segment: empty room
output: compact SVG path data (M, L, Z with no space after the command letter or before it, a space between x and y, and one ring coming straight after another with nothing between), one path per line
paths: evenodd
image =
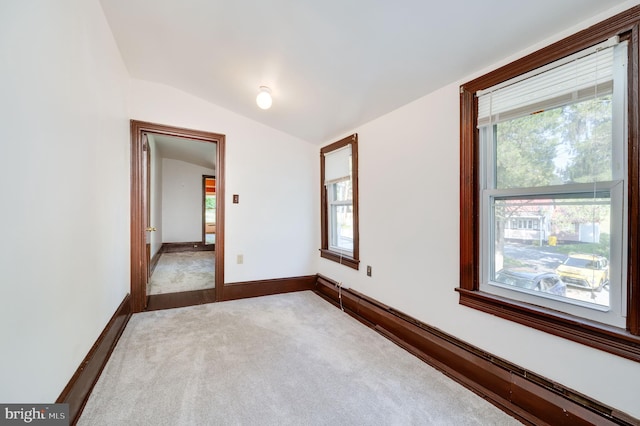
M550 424L640 425L640 0L576 0L523 2L454 0L450 2L304 1L3 0L0 4L0 175L2 236L0 263L0 424L165 425L475 425Z

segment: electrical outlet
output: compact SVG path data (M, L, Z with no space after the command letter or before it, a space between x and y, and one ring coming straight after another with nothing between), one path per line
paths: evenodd
M366 272L367 276L371 277L372 275L372 267L369 265L367 265Z
M243 256L242 254L238 254L237 257L237 264L243 264Z

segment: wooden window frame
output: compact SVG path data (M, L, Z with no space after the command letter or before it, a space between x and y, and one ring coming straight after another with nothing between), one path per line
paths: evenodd
M462 85L460 91L460 287L455 290L459 292L459 304L479 310L635 361L640 363L640 144L638 140L640 127L639 107L640 5L628 10ZM477 92L550 63L617 35L629 41L628 120L628 157L627 292L627 319L626 330L541 307L490 294L480 291L480 254L479 250L480 226L479 170L480 164L479 133L476 126L477 118Z
M321 246L320 253L321 257L344 265L357 270L359 269L359 239L358 174L358 135L354 134L321 148L320 154L321 186L320 190L321 196ZM353 255L349 256L342 253L330 250L329 245L327 205L328 202L327 191L325 184L325 154L342 148L351 144L352 166L352 189L353 203L352 207L353 215Z

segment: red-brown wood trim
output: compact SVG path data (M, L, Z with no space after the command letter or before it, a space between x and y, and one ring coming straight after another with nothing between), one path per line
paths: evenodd
M569 55L579 50L587 48L606 40L610 37L624 33L633 29L640 17L640 5L634 7L568 37L512 62L464 84L464 90L473 93L488 88L504 81L545 65Z
M206 245L199 241L194 242L186 242L164 243L162 245L161 252L164 253L187 252L206 251L214 251L214 244Z
M630 39L630 52L629 63L632 65L628 67L630 73L628 106L629 110L629 142L628 149L629 163L628 167L631 172L629 178L629 212L628 225L629 231L628 252L628 261L630 265L627 278L629 283L628 292L627 318L629 331L636 335L640 335L640 104L640 65L639 61L640 53L640 22L636 22L631 32ZM640 11L640 5L637 9Z
M511 415L527 424L561 424L640 425L639 420L577 392L473 346L459 339L353 290L343 288L340 292L344 310L397 344ZM340 306L337 283L329 278L318 275L315 292L336 306Z
M162 248L156 252L151 259L150 266L150 275L152 275L154 271L163 252Z
M325 249L320 250L321 257L325 258L344 265L354 269L358 270L360 261L357 259L350 256L345 256L339 253Z
M483 292L457 289L460 294L460 304L510 320L561 337L638 362L640 362L640 336L636 336L624 330L544 308L515 301Z
M316 275L306 276L254 281L231 283L225 285L224 296L224 300L230 300L307 290L311 290L315 289ZM215 288L199 290L173 293L150 295L147 306L146 311L150 311L183 307L211 303L216 301Z
M477 113L477 104L474 100L474 94L463 88L460 94L460 136L461 140L460 155L460 228L471 232L460 232L460 287L470 290L477 290L479 285L477 266L479 262L479 255L477 237L479 227L477 209L467 207L478 205L479 189L478 179L479 149L476 141L478 132L475 126L471 127L463 125L470 120L476 121Z
M216 300L222 300L222 290L224 286L224 220L225 202L224 198L225 190L225 135L214 133L135 120L131 120L131 231L131 294L132 312L140 312L145 309L147 301L146 287L144 277L147 266L144 228L146 212L144 206L144 182L142 134L146 132L216 143L216 187L217 192L216 209L216 246L215 275L216 285L215 290Z
M143 147L143 139L137 125L132 121L130 126L131 134L131 178L130 217L131 222L130 247L130 254L131 266L130 277L132 312L140 312L145 308L146 298L146 287L144 283L146 276L146 243L144 233L146 213L143 203L146 197L144 189L145 185L144 161L145 153Z
M232 300L253 297L300 291L315 289L316 275L310 276L304 276L243 282L229 283L225 285L223 293L223 300Z
M106 364L122 333L131 316L131 305L129 293L127 294L82 362L55 402L69 404L70 425L76 424L93 388Z
M186 291L174 293L160 294L149 295L147 304L146 311L151 311L178 308L216 302L216 292L214 288L200 290Z
M216 240L215 249L216 253L215 266L215 300L219 301L223 300L223 291L225 284L224 278L225 256L225 208L226 204L225 197L226 191L225 187L226 177L226 141L225 136L221 136L219 143L216 144L217 153L216 178Z
M353 247L353 260L358 263L351 268L359 269L359 211L359 160L358 137L358 133L351 135L352 153L352 182L353 212L353 236L354 240Z
M202 243L205 244L206 242L206 197L209 192L215 196L215 187L213 191L209 191L206 184L207 179L214 179L215 183L215 175L202 175Z

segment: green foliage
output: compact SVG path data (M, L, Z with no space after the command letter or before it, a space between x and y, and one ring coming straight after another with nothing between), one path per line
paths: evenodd
M216 207L216 197L214 196L206 196L205 199L205 208L208 209L215 209Z
M585 243L563 244L556 246L556 251L560 253L570 254L571 253L585 253L599 255L610 259L610 234L602 233L600 235L599 243Z
M611 180L612 175L612 102L609 95L502 122L496 125L496 182L498 188L538 187L573 182L579 183Z
M561 172L565 181L582 183L589 182L612 180L612 115L611 96L604 97L565 106L562 110L562 137L569 148L571 160L565 169Z
M573 227L575 223L601 223L607 221L610 217L610 208L608 204L608 200L595 200L601 203L589 203L594 200L580 200L585 204L579 205L559 205L554 209L552 219L555 227L560 231L569 229Z
M565 183L583 183L612 180L612 102L611 95L570 104L550 110L502 122L496 125L496 188L519 188L558 185ZM600 223L609 219L610 209L608 200L596 200L582 199L578 205L555 205L552 222L560 229L568 229L576 223ZM531 211L525 207L507 207L497 216L505 218L518 215L519 210Z
M560 143L560 135L557 130L561 116L561 110L556 109L549 111L523 117L497 124L496 145L496 175L498 188L533 187L551 185L557 183L554 160L557 148Z

